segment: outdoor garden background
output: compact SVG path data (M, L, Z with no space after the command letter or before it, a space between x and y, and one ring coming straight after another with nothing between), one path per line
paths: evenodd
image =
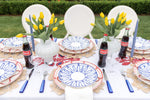
M100 20L99 13L102 12L104 12L106 16L110 10L114 7L118 5L126 5L134 9L138 15L139 20L140 19L138 31L138 36L140 36L146 39L149 39L150 41L150 0L0 0L0 38L5 38L12 37L19 33L24 33L25 31L23 28L21 21L21 16L24 10L29 6L33 4L42 4L46 6L52 12L50 13L55 13L59 20L63 19L65 13L70 6L77 4L82 4L86 5L91 8L94 13L95 13L96 19L96 20ZM60 27L59 30L54 33L54 37L61 38L62 38L66 35L66 31L64 25ZM92 32L92 34L94 37L95 38L101 38L102 36L102 32L101 32L95 28L94 28Z

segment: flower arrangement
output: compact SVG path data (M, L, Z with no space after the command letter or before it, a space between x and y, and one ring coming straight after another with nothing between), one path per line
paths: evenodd
M120 29L121 30L129 25L132 21L133 20L125 20L127 19L126 16L127 13L125 13L123 12L118 14L115 20L114 18L108 19L107 15L106 17L102 11L100 14L100 16L102 21L100 22L96 21L96 25L93 23L90 24L93 26L95 26L99 28L103 33L106 33L110 36L114 36L115 37L120 33Z
M39 38L43 40L44 42L49 39L50 35L54 32L57 31L59 25L62 25L64 22L64 20L59 21L59 24L57 20L57 19L54 14L54 12L51 16L51 20L50 18L49 24L50 25L46 26L44 24L43 18L44 20L44 16L43 12L40 12L40 14L39 18L36 18L36 17L33 13L32 18L32 22L29 18L25 18L28 25L30 25L34 30L33 34L24 33L26 34L24 35L32 35L36 38ZM19 34L15 37L20 37L24 34Z

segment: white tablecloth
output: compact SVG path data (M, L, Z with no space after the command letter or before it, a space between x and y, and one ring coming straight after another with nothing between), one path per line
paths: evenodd
M124 78L121 76L120 71L123 68L128 69L126 68L131 68L131 66L123 66L114 59L117 57L117 53L114 53L112 58L108 60L107 61L106 71L111 85L114 93L112 94L108 93L107 87L105 84L104 89L105 90L101 90L99 94L94 93L94 100L150 100L150 93L148 94L145 93L140 90L137 90L134 86L133 88L135 92L134 93L130 93L126 85ZM19 87L5 94L0 96L0 100L65 100L65 99L64 95L59 96L51 90L50 85L51 82L47 79L49 78L47 76L46 79L45 89L44 93L39 93L39 91L42 79L43 79L43 72L48 69L49 73L58 66L49 67L51 66L44 65L40 65L42 66L35 67L35 69L25 90L23 94L19 93L20 88L21 88L25 81L19 82ZM98 59L99 59L98 55L98 51L97 50L96 54L89 58L82 57L84 58L80 59L83 60L91 62L97 65ZM17 59L22 63L24 63L24 60L22 59ZM128 78L131 83L132 83L132 79L130 79ZM30 69L27 69L28 73L30 72ZM109 64L113 63L113 65L111 65ZM103 80L104 82L106 81L104 80Z

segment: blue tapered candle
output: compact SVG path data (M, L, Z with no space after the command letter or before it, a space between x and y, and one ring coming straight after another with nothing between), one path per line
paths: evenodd
M31 39L33 52L35 52L35 49L34 38L35 37L31 36ZM33 34L33 30L31 26L30 27L30 33ZM31 16L29 14L29 18L31 22Z
M135 31L133 39L132 48L131 53L130 57L131 55L131 58L133 58L135 45L137 33L138 27L138 21L140 20L137 20L136 27L135 26Z

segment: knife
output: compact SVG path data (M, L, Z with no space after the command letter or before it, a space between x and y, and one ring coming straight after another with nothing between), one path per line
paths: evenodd
M109 93L113 93L113 91L108 79L108 78L104 69L103 70L103 74L106 81L107 86L108 90Z
M31 76L34 70L33 68L30 73L28 78L23 85L20 90L19 93L23 93L26 87Z

